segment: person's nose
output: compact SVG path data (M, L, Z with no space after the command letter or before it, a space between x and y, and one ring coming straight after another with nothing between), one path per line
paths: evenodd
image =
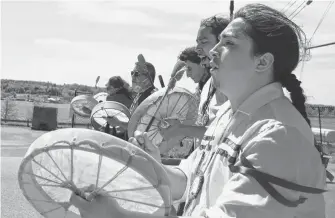
M209 55L210 55L210 59L213 59L219 57L219 54L216 49L216 45L214 48L210 50Z

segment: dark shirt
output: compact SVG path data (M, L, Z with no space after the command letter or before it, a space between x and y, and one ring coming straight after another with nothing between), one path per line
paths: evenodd
M107 101L115 101L124 104L127 108L131 109L130 110L131 115L137 107L148 97L157 90L155 87L151 87L143 92L138 94L137 99L136 97L132 100L131 100L124 94L117 94L110 96L107 97ZM111 130L107 124L105 131L105 132L127 141L128 140L127 131L123 132L117 132L115 127L111 127Z
M130 108L130 113L133 114L133 113L140 104L148 97L152 94L158 90L154 87L151 87L149 88L143 92L138 94L137 95L134 99L132 104Z
M124 105L129 109L131 105L133 100L125 94L123 93L117 93L113 95L108 95L106 101L113 101L118 102Z

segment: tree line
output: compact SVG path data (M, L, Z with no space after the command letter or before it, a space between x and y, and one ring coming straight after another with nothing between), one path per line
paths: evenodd
M90 93L95 94L101 92L106 92L105 88L98 87L96 88L92 86L83 85L74 83L75 84L64 84L62 85L49 82L32 81L16 80L1 79L1 97L5 98L8 96L14 96L18 94L42 95L57 96L62 98L62 103L69 103L75 95L75 91L77 90L77 95L83 93ZM319 109L322 117L335 117L335 106L324 105L306 104L308 116L314 117L319 115Z
M49 82L32 81L16 80L1 79L1 98L5 98L9 96L14 96L14 98L17 94L40 95L44 95L61 97L65 99L70 100L74 97L76 89L80 93L91 93L93 94L106 91L105 89L100 87L95 88L95 87L84 85L73 83L75 84L64 84L62 85Z

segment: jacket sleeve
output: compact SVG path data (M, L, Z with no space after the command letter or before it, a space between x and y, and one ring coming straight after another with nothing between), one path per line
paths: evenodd
M242 144L242 152L244 156L250 161L254 168L258 170L301 185L323 189L325 185L323 178L324 168L318 153L311 143L306 140L296 128L279 125L272 125L263 132L257 134ZM292 200L298 200L300 196L308 198L304 203L297 207L288 207L283 205L270 196L254 178L238 173L232 175L229 181L220 189L221 193L214 206L207 209L203 210L201 215L212 218L216 217L229 218L256 218L269 217L273 218L292 217L304 217L308 218L317 217L325 218L325 202L322 194L308 194L290 190L279 186L273 185L274 188L287 199ZM238 159L237 165L241 164Z
M180 166L174 167L174 168L183 172L187 179L187 183L185 191L181 198L179 199L174 200L173 203L175 204L183 202L187 201L186 200L187 193L190 185L190 181L192 173L192 167L196 158L198 150L197 148L196 150L192 152L192 153L188 158L181 161L179 165Z

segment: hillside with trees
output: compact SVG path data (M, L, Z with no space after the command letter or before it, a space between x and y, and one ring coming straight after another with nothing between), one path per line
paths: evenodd
M47 98L51 98L50 97L59 99L58 103L70 103L74 96L77 90L77 96L84 93L88 93L95 94L101 92L106 92L105 88L99 87L96 88L92 86L83 85L74 83L75 84L66 84L60 85L49 82L31 81L1 79L1 99L9 99L25 101L40 102L45 102ZM335 107L328 105L323 105L307 104L307 110L308 116L315 117L319 115L319 110L322 117L335 117Z
M75 95L76 90L78 94L83 93L90 93L95 94L101 92L105 92L105 88L98 87L96 88L91 86L76 84L65 84L61 85L49 82L32 81L12 80L5 79L1 79L1 99L12 98L12 99L21 100L41 101L46 97L54 97L60 99L59 103L69 103Z

